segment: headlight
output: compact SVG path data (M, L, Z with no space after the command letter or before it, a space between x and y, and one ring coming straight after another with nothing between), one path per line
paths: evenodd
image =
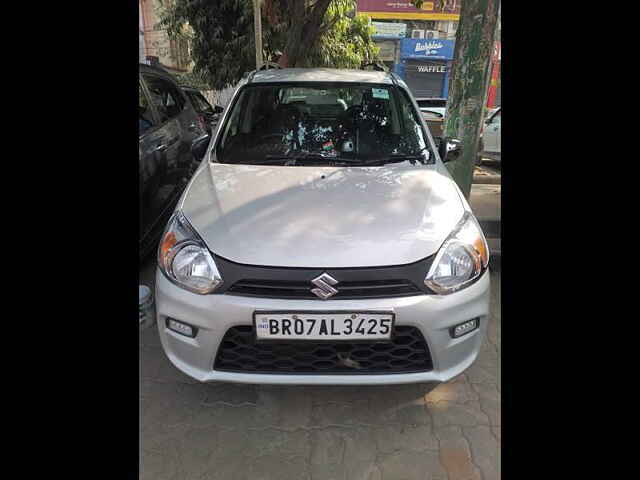
M487 267L489 259L489 252L485 237L473 214L467 212L461 221L441 247L424 281L425 285L439 294L448 294L464 288L477 280Z
M158 254L158 263L161 270L172 282L181 287L198 294L209 294L222 284L222 279L212 256L204 243L179 210L171 218L161 239Z

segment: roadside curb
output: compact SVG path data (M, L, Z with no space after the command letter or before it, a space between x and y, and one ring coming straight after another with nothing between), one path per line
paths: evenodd
M493 184L500 185L501 183L501 178L498 176L484 175L480 175L474 174L473 180L473 184Z
M487 168L483 165L473 167L474 168L472 184L501 184L501 173L499 173L494 169Z

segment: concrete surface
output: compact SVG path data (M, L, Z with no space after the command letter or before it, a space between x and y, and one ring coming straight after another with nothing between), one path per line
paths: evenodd
M487 165L483 164L482 166L476 166L474 170L473 179L473 184L501 184L501 173L499 165Z
M485 161L482 166L475 166L472 186L469 201L473 211L480 223L488 243L492 257L501 256L501 164L498 162Z
M476 217L479 221L486 220L495 220L499 221L501 217L501 185L491 184L473 184L470 192L469 202Z
M492 255L501 255L501 190L500 177L498 174L498 183L476 183L472 184L469 200L470 205L480 224L489 245L489 249Z
M272 480L384 480L492 480L500 478L501 411L500 348L500 266L492 271L491 316L486 340L477 361L461 376L432 390L426 384L385 387L282 387L224 384L200 384L174 369L163 353L155 325L140 333L140 479L159 480L231 479ZM141 282L153 286L153 258L140 271Z

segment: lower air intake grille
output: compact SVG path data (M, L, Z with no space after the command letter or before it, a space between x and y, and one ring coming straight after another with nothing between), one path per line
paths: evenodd
M423 372L432 370L433 366L428 347L419 329L409 326L396 326L393 339L389 342L327 342L301 341L286 343L256 342L254 326L237 326L229 329L221 342L215 362L214 369L220 371L249 373L302 374L378 374Z

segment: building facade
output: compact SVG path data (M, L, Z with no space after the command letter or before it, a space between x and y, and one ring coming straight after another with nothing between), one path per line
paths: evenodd
M415 39L407 38L400 41L400 63L396 65L395 71L403 78L416 98L447 98L449 80L453 59L455 40L425 39Z
M425 1L421 9L417 9L407 0L358 0L358 12L369 16L375 29L374 40L380 49L381 60L393 71L399 74L406 82L416 97L433 97L446 98L448 94L448 81L452 63L456 32L460 13L460 0L446 0L442 2Z
M416 97L448 97L449 81L454 61L453 56L462 0L425 1L421 9L417 9L407 0L357 0L358 13L371 17L371 24L375 30L373 38L380 50L380 58L388 68L404 79ZM491 76L488 84L487 107L494 108L501 105L501 43L500 39L501 23L499 11L494 51L491 62Z
M154 64L157 63L169 70L179 73L191 70L189 51L186 41L176 41L169 38L166 31L159 25L160 19L158 15L158 10L161 6L159 0L139 0L140 30L140 58L142 63Z
M374 41L380 50L379 57L390 70L394 70L399 61L400 47L400 41L407 37L407 24L398 22L388 22L372 21L371 24L375 30L373 37Z
M143 19L141 2L139 2L139 63L146 63L146 55L145 42L144 31L145 29Z

